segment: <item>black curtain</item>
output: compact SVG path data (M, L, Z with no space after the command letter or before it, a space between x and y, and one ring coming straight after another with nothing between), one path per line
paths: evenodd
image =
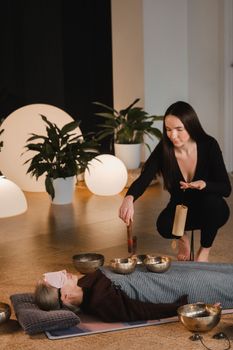
M54 105L66 111L75 119L81 120L81 128L83 133L98 130L98 124L103 121L94 115L96 108L92 102L97 101L112 105L113 101L112 72L111 19L111 11L110 0L5 0L0 3L1 12L0 35L1 44L0 67L0 118L4 118L16 109L27 104L36 103L46 103ZM102 151L109 151L108 141L102 145Z

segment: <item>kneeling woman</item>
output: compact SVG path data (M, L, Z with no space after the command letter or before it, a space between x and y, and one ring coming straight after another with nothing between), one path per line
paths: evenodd
M163 124L163 136L161 140L145 163L140 176L134 181L128 190L119 210L119 217L128 225L133 220L134 214L134 203L144 192L155 176L161 175L164 182L164 187L170 194L170 199L165 209L162 210L157 219L157 229L160 235L167 239L178 239L179 251L177 257L178 260L189 260L190 254L190 246L187 232L180 238L172 234L173 223L175 214L176 206L182 203L188 207L188 213L185 227L185 231L194 230L201 230L200 247L195 258L197 262L208 262L209 258L209 254L219 228L223 226L227 221L229 217L229 208L223 197L228 197L231 192L231 186L222 155L222 153L217 141L203 130L197 115L192 106L187 103L182 101L178 101L170 106L165 113Z
M233 284L233 265L229 264L207 264L200 270L200 264L190 263L183 264L177 262L172 264L171 269L164 274L154 274L141 269L137 270L132 274L123 276L112 273L109 269L103 268L87 275L76 275L68 273L64 270L62 271L45 273L43 278L37 284L35 291L35 301L40 308L44 310L52 310L61 308L63 305L74 311L80 310L85 313L98 317L106 322L116 322L118 321L127 322L163 318L174 316L177 314L177 308L182 305L200 301L208 303L220 302L224 308L228 308L233 307L233 300L232 296Z

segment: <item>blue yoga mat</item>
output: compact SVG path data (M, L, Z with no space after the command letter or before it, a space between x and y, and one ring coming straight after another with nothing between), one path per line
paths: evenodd
M159 320L142 321L136 322L122 322L106 323L99 320L99 319L84 315L81 319L81 322L77 325L73 327L66 329L62 329L55 331L50 331L45 332L48 338L52 340L80 336L88 335L92 334L123 330L132 328L143 327L162 324L164 323L177 322L178 320L178 316Z
M103 322L98 319L91 316L82 315L80 323L74 327L66 329L62 329L54 331L45 332L48 338L52 340L81 336L94 334L108 332L117 331L135 328L142 327L157 325L168 323L177 322L179 321L177 316L169 318L160 319L147 321L131 322L121 322L107 323ZM233 314L233 309L225 309L227 310L222 310L222 314Z

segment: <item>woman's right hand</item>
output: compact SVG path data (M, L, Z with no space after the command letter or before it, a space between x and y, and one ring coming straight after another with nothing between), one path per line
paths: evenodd
M134 211L134 205L133 200L134 202L134 197L131 195L129 195L125 197L122 203L120 208L119 209L119 216L128 226L130 223L130 221L133 221Z

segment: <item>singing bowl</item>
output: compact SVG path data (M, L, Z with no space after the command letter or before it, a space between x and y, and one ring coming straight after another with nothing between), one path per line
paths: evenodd
M10 319L11 313L11 309L9 305L5 303L0 302L0 324L1 324L5 322L9 319Z
M139 265L143 264L143 261L149 256L145 254L137 255L135 254L130 256L131 259L135 259L136 260L136 264Z
M104 264L104 257L102 254L92 253L85 253L81 254L77 254L72 257L74 265L78 271L84 274L86 274L91 273L95 271L101 266Z
M179 307L177 311L179 319L184 326L189 330L195 332L204 332L209 331L215 327L219 323L221 316L221 307L210 304L197 303L195 304L189 304Z
M135 259L129 258L115 258L110 261L110 268L115 272L121 274L128 274L132 273L135 269L137 263Z
M159 273L163 273L167 271L170 268L171 264L171 260L169 257L165 256L157 256L159 257L148 256L143 262L147 269L152 272Z

